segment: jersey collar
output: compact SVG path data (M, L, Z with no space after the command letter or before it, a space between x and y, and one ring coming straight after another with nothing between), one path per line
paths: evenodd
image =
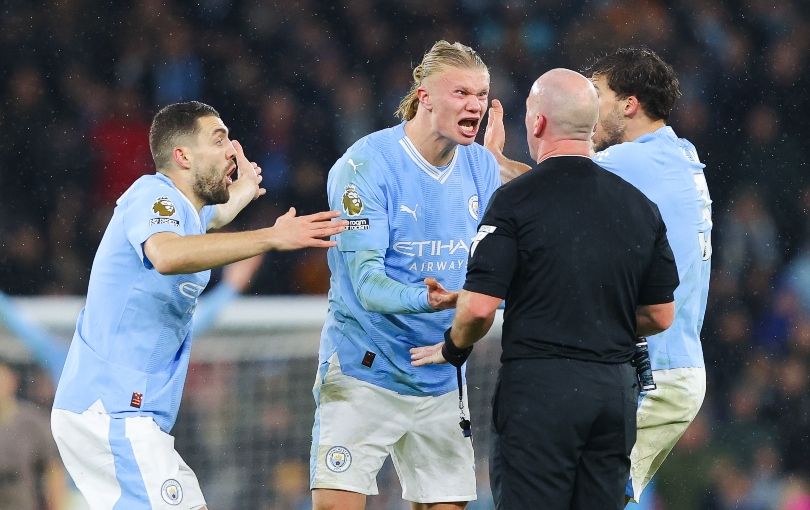
M444 167L437 167L429 163L419 152L411 140L405 135L403 129L403 136L398 142L408 156L422 171L442 184L447 180L455 167L459 151L457 146L454 151L453 156L449 164Z

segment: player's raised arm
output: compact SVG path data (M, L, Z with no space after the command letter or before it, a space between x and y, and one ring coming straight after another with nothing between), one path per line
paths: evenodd
M236 140L231 140L235 151L234 159L236 164L237 181L229 186L230 199L225 203L216 205L214 217L209 221L208 228L213 229L220 228L231 222L241 210L254 200L265 194L267 190L259 186L262 180L261 169L256 163L248 160L240 143Z
M493 99L489 110L486 128L484 136L484 146L494 155L499 166L502 183L506 183L531 169L529 165L507 158L503 153L505 142L505 129L503 119L504 111L501 103L498 99Z

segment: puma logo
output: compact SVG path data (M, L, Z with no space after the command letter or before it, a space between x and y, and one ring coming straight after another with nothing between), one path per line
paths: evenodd
M354 163L353 159L351 157L347 162L352 168L355 173L357 173L357 169L358 167L363 165L364 163L362 162L358 163Z
M400 212L405 212L413 216L414 220L417 221L417 217L416 212L417 209L419 204L416 204L414 208L412 209L407 206L403 204L403 205L400 206Z

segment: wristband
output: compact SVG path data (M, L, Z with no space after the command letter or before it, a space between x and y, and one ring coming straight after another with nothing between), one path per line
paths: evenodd
M441 351L443 356L447 362L456 367L461 367L466 361L470 355L473 349L473 345L464 349L456 347L451 338L450 333L452 329L452 326L444 332L444 343Z

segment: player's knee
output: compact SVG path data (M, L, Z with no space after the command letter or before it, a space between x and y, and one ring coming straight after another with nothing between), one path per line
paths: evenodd
M432 503L428 504L424 503L412 503L412 510L463 510L466 506L468 502L451 502L447 503Z
M313 510L364 510L365 506L365 495L353 492L329 489L313 489L312 494Z

